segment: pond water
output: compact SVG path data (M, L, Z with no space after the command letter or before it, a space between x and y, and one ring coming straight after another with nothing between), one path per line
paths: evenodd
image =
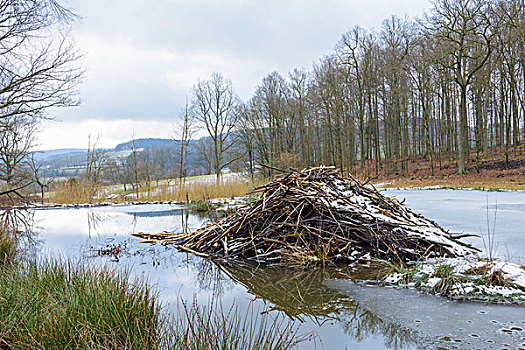
M494 244L492 256L522 264L525 260L525 192L493 192L458 190L387 190L382 192L401 201L405 199L405 204L417 212L435 221L452 232L462 232L474 234L480 236L464 239L484 251L488 251L488 231L493 238Z
M256 310L265 311L272 317L291 317L300 327L300 332L316 331L312 341L301 343L301 349L525 349L525 308L450 301L442 297L425 295L411 290L386 288L354 283L348 276L355 276L359 271L343 269L291 268L273 267L251 264L226 264L219 267L202 259L178 252L162 245L141 244L131 233L194 230L205 224L206 220L187 212L183 207L175 205L121 205L94 208L37 210L15 213L28 225L26 229L33 232L28 238L28 254L61 256L65 258L85 260L97 264L109 264L117 268L129 269L134 276L145 278L158 289L161 301L175 308L178 301L196 298L202 305L214 300L226 307L234 304L241 310L255 306ZM494 240L498 244L493 254L517 262L525 262L525 193L436 190L387 190L386 195L394 195L412 208L454 232L486 233L488 211L491 231L495 213L496 220ZM474 246L484 248L482 238L470 238Z

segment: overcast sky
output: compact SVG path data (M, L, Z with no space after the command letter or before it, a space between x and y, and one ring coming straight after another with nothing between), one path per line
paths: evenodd
M332 51L342 34L357 25L370 29L379 28L383 19L392 15L418 17L430 6L429 0L69 0L68 4L83 18L74 28L73 34L85 56L81 63L86 70L86 77L80 88L82 103L80 107L57 110L52 113L59 121L43 123L39 149L70 148L86 148L89 134L100 134L99 147L112 147L133 137L173 137L177 119L193 84L200 78L207 79L215 70L232 79L237 92L242 99L248 99L263 76L275 70L284 74L296 67L310 68L313 63Z

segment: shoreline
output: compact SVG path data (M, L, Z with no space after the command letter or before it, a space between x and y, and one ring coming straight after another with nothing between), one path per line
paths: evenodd
M420 189L433 188L456 189L472 189L486 191L520 191L525 192L525 172L522 174L510 174L500 173L488 175L488 174L448 175L423 177L416 178L416 177L401 176L394 178L384 177L386 178L377 179L371 183L381 186L381 188L390 188L403 189L416 188Z
M67 209L90 208L113 206L138 205L186 205L187 201L165 200L153 200L151 201L133 201L111 202L85 203L33 203L26 205L0 205L0 210L17 210L28 209L42 210L53 209ZM389 181L385 182L371 183L377 190L382 192L391 191L401 191L422 190L427 191L442 190L465 191L498 192L504 192L525 193L525 189L508 189L500 187L461 186L457 186L449 184L431 184L420 186L414 185L394 186L396 181ZM212 204L220 203L225 204L232 202L237 205L244 200L247 195L233 198L211 198L206 200ZM189 202L205 202L201 200Z

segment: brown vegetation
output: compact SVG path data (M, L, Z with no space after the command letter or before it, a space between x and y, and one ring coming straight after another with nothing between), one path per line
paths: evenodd
M119 188L115 186L100 186L97 196L92 197L85 189L83 183L73 178L67 181L54 184L49 197L51 202L68 204L92 202L92 203L111 202L116 203L130 201L174 201L179 202L194 201L198 201L217 198L228 198L244 196L255 187L261 184L261 180L253 180L245 178L241 176L235 176L231 178L223 178L220 183L204 177L200 178L190 178L183 182L177 182L170 184L162 183L156 186L152 183L148 184L142 183L139 191L123 191Z
M487 159L482 159L477 162L473 159L467 166L467 174L461 175L457 173L457 165L455 161L443 160L440 165L435 167L434 174L431 174L431 167L428 160L421 157L416 158L411 161L409 170L405 171L400 171L396 169L384 169L383 173L372 181L375 183L383 183L387 187L401 188L406 187L418 187L437 186L447 188L472 188L490 190L525 190L525 157L521 146L515 156L506 161L504 157L495 153L490 155Z

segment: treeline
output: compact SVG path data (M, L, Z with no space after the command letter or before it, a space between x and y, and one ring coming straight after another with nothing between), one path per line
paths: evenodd
M427 159L431 173L445 162L455 161L459 173L465 173L471 163L475 168L481 159L495 153L504 156L507 163L523 139L525 84L525 6L522 0L437 0L430 11L420 19L390 17L376 31L356 27L343 34L334 51L314 64L310 70L296 69L286 75L275 72L268 74L256 88L253 97L243 103L235 99L231 81L216 73L208 80L198 82L193 89L193 111L196 119L205 125L215 143L210 145L216 171L221 169L223 155L236 148L252 171L261 163L276 167L303 167L329 163L350 172L376 173L408 170L413 160ZM220 140L237 129L236 146Z
M103 177L112 178L115 183L132 183L136 193L141 182L149 183L163 177L177 177L183 180L197 163L204 173L217 173L217 177L228 169L246 169L252 174L260 172L270 176L272 168L305 167L323 164L336 166L348 172L369 175L384 173L407 173L416 162L426 161L431 174L443 166L456 166L459 174L478 168L483 157L502 157L508 166L511 158L520 155L525 123L525 5L523 0L435 0L431 9L419 19L391 17L374 31L356 27L343 34L333 51L318 61L309 69L295 69L284 75L274 71L264 77L249 100L240 101L230 81L218 72L194 85L176 131L177 148L160 156L134 151L123 161L111 163L87 158L83 183L99 183ZM0 50L0 197L18 197L20 190L36 183L41 195L49 184L40 164L32 156L38 121L47 117L48 108L78 105L77 86L84 72L76 66L79 55L67 33L75 15L54 0L0 0ZM199 128L207 131L207 137L195 140ZM99 154L92 149L91 156Z

